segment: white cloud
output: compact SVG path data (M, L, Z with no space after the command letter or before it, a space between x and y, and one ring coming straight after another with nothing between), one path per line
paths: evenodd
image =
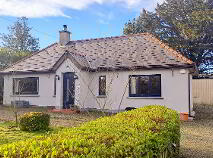
M99 18L98 23L105 25L108 25L109 23L109 22L102 19L100 19Z
M145 8L152 8L152 4L156 5L156 2L160 2L163 0L0 0L0 15L2 15L18 17L24 16L29 17L35 17L56 16L66 16L64 12L63 13L64 9L74 9L79 10L87 8L88 6L96 3L101 5L107 3L118 3L128 8L132 8L137 7L143 4L146 4Z
M114 17L114 15L112 11L107 12L107 13L96 11L95 14L96 15L101 18L107 19L108 20L112 20Z
M94 12L95 15L99 17L97 21L97 22L101 24L105 24L105 25L110 23L111 20L114 19L114 13L111 11L107 12L103 12L98 11Z

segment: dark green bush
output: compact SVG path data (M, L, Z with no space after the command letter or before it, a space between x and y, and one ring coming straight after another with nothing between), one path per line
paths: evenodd
M20 129L24 131L32 131L47 130L49 128L50 118L49 114L47 114L40 112L29 112L31 113L26 113L20 117Z
M126 112L120 113L114 116L108 117L104 117L75 128L71 128L54 135L47 137L43 137L15 143L3 146L0 147L0 157L48 157L55 157L59 158L66 157L86 157L91 158L95 157L108 158L108 157L115 158L133 157L134 158L172 158L177 157L179 152L180 130L180 126L179 115L174 111L164 107L154 105Z

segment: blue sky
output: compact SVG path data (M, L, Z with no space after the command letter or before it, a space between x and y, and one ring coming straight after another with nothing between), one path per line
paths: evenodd
M62 25L66 24L71 31L73 40L102 37L111 36L117 36L123 34L123 28L125 23L139 15L142 8L144 8L152 12L157 3L162 3L163 0L0 0L0 33L7 33L7 26L8 26L15 22L17 17L25 16L29 18L29 25L33 28L32 33L34 36L39 38L40 43L40 47L43 48L54 42L58 42L59 36L58 31L62 29Z

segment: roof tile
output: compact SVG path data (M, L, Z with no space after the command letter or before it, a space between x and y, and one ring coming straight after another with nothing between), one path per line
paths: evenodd
M63 55L68 52L75 61L80 65L85 68L96 70L96 69L103 68L107 69L118 68L153 67L159 67L169 65L177 66L192 65L193 62L163 43L152 35L148 33L144 33L142 34L130 35L126 36L112 37L93 39L71 41L65 46L60 46L60 44L56 43L36 53L29 57L22 60L3 70L2 72L18 71L22 71L26 72L31 71L48 71L53 69L53 68Z

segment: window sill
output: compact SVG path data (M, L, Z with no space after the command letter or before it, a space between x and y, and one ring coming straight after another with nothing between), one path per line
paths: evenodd
M162 97L127 97L127 99L165 99Z
M98 95L97 98L107 98L107 96L105 95Z
M40 97L40 95L9 95L12 97Z

